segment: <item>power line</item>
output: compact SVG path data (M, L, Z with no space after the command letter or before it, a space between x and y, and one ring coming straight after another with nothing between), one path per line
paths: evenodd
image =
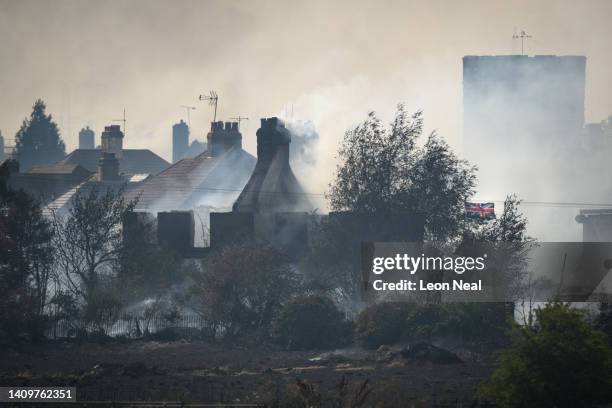
M156 194L160 192L182 192L187 193L196 191L226 193L230 194L242 192L251 193L311 196L325 197L326 193L320 192L310 192L306 191L300 192L271 191L261 190L248 190L237 188L192 187L182 188L179 186L164 186L163 188L151 191L151 194ZM612 203L567 202L555 201L541 201L521 200L519 205L524 206L531 206L569 208L582 208L586 207L599 208L612 208ZM34 173L18 173L21 175L27 175L29 180L34 179L49 181L50 176L45 176ZM473 198L472 202L483 202L504 203L506 200L498 199L485 199ZM143 186L134 186L132 191L137 192Z

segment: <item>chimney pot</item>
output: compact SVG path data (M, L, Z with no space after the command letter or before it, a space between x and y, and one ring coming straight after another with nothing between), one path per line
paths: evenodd
M210 156L218 156L224 152L235 146L242 148L242 135L239 133L237 125L234 127L232 122L225 122L219 121L212 123L211 130L207 136L207 140L208 152Z
M117 159L122 157L122 142L124 136L120 129L120 125L110 125L105 127L105 129L101 136L102 152L113 153Z

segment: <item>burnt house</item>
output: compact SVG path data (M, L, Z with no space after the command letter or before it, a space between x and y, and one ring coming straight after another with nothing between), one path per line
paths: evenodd
M196 207L229 208L247 182L255 166L256 159L242 148L242 137L236 122L213 122L208 136L207 150L197 156L180 160L158 174L149 178L140 186L131 193L130 197L139 197L137 210L154 212L165 211L193 211Z
M376 240L397 241L422 241L424 231L424 217L416 214L386 214L334 213L324 216L314 214L312 204L293 172L289 163L291 134L280 119L276 118L261 119L261 127L257 132L257 163L249 180L234 204L231 212L220 213L214 212L210 214L210 245L212 249L243 241L262 241L270 244L294 259L300 258L308 251L312 237L322 224L350 232L351 239L358 245L360 241Z
M218 122L211 125L207 152L192 159L183 159L156 176L149 179L127 194L141 197L140 211L157 212L157 240L160 245L187 258L202 257L211 251L235 244L258 242L268 243L293 260L298 260L308 252L312 245L312 240L324 228L334 230L334 236L341 236L341 246L358 251L362 241L422 241L424 232L424 217L419 214L406 213L378 214L348 212L337 212L326 215L315 214L311 203L292 170L289 162L291 134L279 118L261 119L261 127L257 132L257 160L242 150L240 134L236 125ZM210 246L203 248L194 246L196 203L203 202L210 204L222 200L230 211L220 212L210 211ZM224 193L233 191L234 195L233 205L227 205L227 197ZM242 188L235 192L240 183Z
M257 162L248 181L233 205L231 212L224 213L212 212L210 216L210 247L221 247L232 243L256 240L266 241L287 253L302 254L307 247L310 218L308 212L313 210L312 205L292 170L289 161L289 151L291 140L290 132L279 118L274 117L261 119L261 126L257 133Z

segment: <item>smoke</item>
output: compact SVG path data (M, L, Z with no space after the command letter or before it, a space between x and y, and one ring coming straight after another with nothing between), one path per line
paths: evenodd
M522 208L528 219L528 233L542 241L581 241L581 227L574 219L583 203L605 203L609 200L612 184L604 182L606 154L585 149L583 141L584 105L584 72L577 60L555 60L551 58L529 59L522 57L505 57L483 62L482 58L473 65L467 61L465 68L464 108L465 112L464 148L468 160L479 167L478 198L484 201L500 200L508 194L514 193L526 201Z
M77 146L77 130L88 124L98 133L126 110L128 121L125 148L148 148L167 159L171 158L171 126L186 114L180 105L198 105L191 117L193 137L202 140L212 118L212 110L196 98L212 88L220 94L218 120L244 115L252 119L243 123L244 147L254 154L256 119L270 116L292 101L295 116L311 120L320 136L315 170L299 177L307 190L322 194L327 188L337 164L335 154L344 132L364 119L368 111L375 110L384 119L390 121L396 104L405 101L409 110L423 109L427 133L436 128L457 151L461 146L461 57L465 55L493 55L511 53L513 28L525 29L534 36L525 43L529 54L588 55L586 113L590 121L600 120L612 112L612 78L609 74L612 3L606 0L583 2L553 0L501 2L474 0L466 2L434 1L337 1L284 2L278 1L238 2L184 0L180 5L164 0L111 1L100 4L92 0L58 0L53 2L0 0L0 36L3 40L0 85L0 125L9 147L22 119L29 114L33 101L42 96L58 123L69 152ZM530 201L536 200L531 193L548 201L564 187L539 183L538 165L524 182L532 186L518 194ZM485 198L501 199L513 189L500 181L514 176L502 173L493 188L478 192ZM533 166L519 154L513 162L515 166ZM490 149L482 148L482 160L493 160ZM587 181L591 187L602 177L600 172ZM279 36L279 22L291 28ZM479 173L484 183L490 174Z
M320 209L326 206L323 195L317 191L320 187L315 181L319 175L320 155L320 141L319 136L312 121L306 121L298 120L294 121L285 119L285 126L289 131L291 136L290 151L290 165L296 177L308 195L308 199L315 207Z

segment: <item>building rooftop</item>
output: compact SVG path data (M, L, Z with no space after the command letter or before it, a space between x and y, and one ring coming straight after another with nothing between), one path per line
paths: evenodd
M85 174L89 175L91 172L86 169L82 166L78 164L66 164L61 162L56 164L46 165L35 165L30 169L28 173L39 174Z
M141 185L127 194L131 198L139 197L137 209L151 211L163 211L192 209L198 206L230 207L248 180L255 165L256 159L250 154L239 147L236 146L217 156L210 156L207 151L193 158L182 159L155 176L150 177Z
M73 165L57 164L55 165L45 165L35 166L27 173L15 173L11 174L8 180L8 184L11 188L19 190L20 189L42 201L43 203L52 201L72 188L87 179L91 177L92 173L88 171L80 165Z
M157 174L168 167L170 164L162 158L151 151L147 149L122 149L122 155L119 159L119 169L121 173L130 175L139 174ZM103 152L101 149L76 149L60 162L62 164L77 164L92 172L97 171L98 162Z
M124 195L128 195L130 191L137 187L141 182L133 182L128 178L124 177L116 181L99 181L96 175L93 175L86 180L74 186L59 196L54 200L48 203L43 210L44 215L49 215L55 211L61 212L67 210L71 200L76 193L87 194L96 188L100 194L104 194L108 190L118 190L125 187Z

